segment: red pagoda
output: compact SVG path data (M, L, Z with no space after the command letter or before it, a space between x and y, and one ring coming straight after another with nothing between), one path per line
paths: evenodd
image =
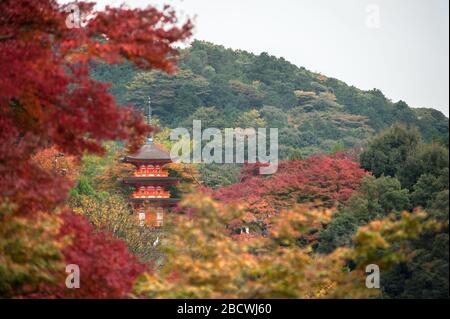
M163 167L167 164L172 162L169 154L161 148L153 143L150 137L147 143L136 153L124 158L124 162L133 164L136 168L132 176L124 178L124 183L132 185L136 188L130 199L132 205L137 214L140 225L146 225L152 227L162 227L164 218L164 212L171 207L176 205L179 199L175 198L171 198L170 192L166 189L168 185L176 184L179 180L174 177L169 177L168 171Z
M136 167L133 176L124 178L124 183L135 186L135 190L131 196L130 201L137 215L140 226L160 227L164 225L164 213L177 204L179 199L175 198L171 198L171 193L167 190L167 186L178 183L178 179L174 177L169 177L168 171L164 166L172 161L169 153L153 143L153 137L149 136L145 145L136 153L125 157L122 162L131 163ZM149 126L151 123L151 108L149 99L147 111L147 119Z

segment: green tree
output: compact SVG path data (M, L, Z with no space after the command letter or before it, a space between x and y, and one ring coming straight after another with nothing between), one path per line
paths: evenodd
M287 114L280 109L276 107L272 106L264 106L260 111L261 116L266 122L269 127L278 128L282 128L288 125L288 118Z
M235 122L235 127L246 128L253 128L255 129L262 128L266 127L266 122L265 120L261 118L261 115L259 111L255 109L242 113Z
M243 166L239 164L217 164L213 163L211 164L203 164L199 165L199 169L200 177L204 185L211 188L215 188L222 187L237 183L240 172Z
M317 250L321 252L331 252L336 248L343 245L351 245L352 241L351 239L357 227L366 224L372 220L384 218L391 213L398 213L402 211L410 209L409 193L407 189L402 189L400 183L397 179L390 177L384 177L376 178L372 176L368 176L364 178L361 186L355 194L349 199L347 207L342 208L336 215L330 223L327 228L322 231L319 238Z
M420 142L420 134L415 128L408 128L402 125L396 124L381 133L372 140L365 151L361 154L360 159L361 166L367 170L371 171L377 178L383 175L395 177L400 168L404 165L407 159L416 149Z
M303 155L301 150L297 148L294 148L289 154L288 160L301 160L303 159Z
M329 153L332 154L336 154L336 153L345 151L345 146L343 142L341 141L337 141L337 142L333 144L333 145L330 149Z
M431 174L422 174L416 184L414 185L413 190L411 197L412 202L415 207L420 206L425 208L432 207L435 199L438 194L444 191L449 189L449 171L448 167L441 170L441 174L438 176L434 176Z
M449 159L449 153L448 149L436 143L430 144L420 144L418 148L407 158L405 162L401 163L397 172L397 175L403 186L409 189L412 189L422 175L426 174L437 178L443 174L443 170L447 169L447 173L448 175Z
M221 110L213 106L209 107L201 107L197 108L195 112L191 114L191 115L181 122L181 125L189 129L192 128L193 122L195 120L200 120L203 129L208 128L217 128L221 129L227 126L226 124L223 113Z
M427 232L416 240L412 241L413 247L413 258L408 262L402 262L392 268L391 270L383 272L381 278L382 296L386 298L408 298L423 299L434 298L449 299L449 241L448 228L442 232Z

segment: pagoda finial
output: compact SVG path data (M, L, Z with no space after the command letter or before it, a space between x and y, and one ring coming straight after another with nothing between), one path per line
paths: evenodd
M146 116L147 120L147 124L150 125L151 125L152 110L151 103L151 99L150 95L147 99ZM147 144L152 144L153 142L153 133L150 133L150 134L147 139Z

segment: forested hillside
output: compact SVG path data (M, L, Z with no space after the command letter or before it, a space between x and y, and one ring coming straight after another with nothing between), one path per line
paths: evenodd
M337 254L343 249L358 247L358 227L379 231L382 219L391 218L398 220L404 211L412 212L420 208L426 209L428 216L425 220L448 221L448 119L439 111L429 108L411 108L404 101L393 102L379 90L364 91L324 75L314 73L268 54L255 55L244 51L227 49L210 43L195 41L190 48L182 51L179 74L172 76L158 72L135 72L128 64L108 68L98 65L94 68L96 77L113 83L111 90L120 101L142 109L150 95L155 114L166 127L191 127L193 119L202 120L203 127L279 127L280 158L289 160L281 162L278 173L268 178L254 173L252 166L227 164L206 164L197 166L202 184L213 189L213 198L223 203L245 205L247 215L230 223L232 231L237 236L246 226L252 236L266 237L274 223L269 218L298 205L319 200L322 207L335 207L337 211L334 217L320 226L316 225L301 236L300 245L311 245L313 252L326 259ZM384 266L381 298L448 298L448 225L441 229L426 231L413 239L402 242L411 258L405 260L392 259ZM169 296L185 293L186 284L171 290ZM147 282L141 290L151 296L155 288ZM271 292L270 296L280 294L286 298L289 284L285 288ZM283 274L296 283L298 269ZM183 269L185 261L178 265L175 260L173 269ZM204 211L208 222L213 208ZM415 228L412 222L402 231L410 231ZM181 229L181 239L191 230ZM245 265L237 264L236 268L245 269ZM292 216L306 214L296 211ZM186 269L186 273L201 272ZM344 266L354 269L351 263ZM378 250L373 256L380 256Z
M417 126L426 141L436 139L448 141L448 120L441 112L431 109L412 109L404 101L392 102L378 90L362 91L339 80L315 73L294 65L282 58L277 58L265 53L258 55L239 50L233 50L202 41L194 41L190 48L182 51L178 74L172 76L157 71L151 72L134 70L130 65L94 65L94 76L103 81L112 83L111 91L121 103L130 103L139 108L146 104L147 96L151 97L155 116L160 118L162 125L171 127L184 126L190 127L193 119L201 119L204 127L266 126L279 128L280 156L286 158L300 150L304 156L316 153L362 146L369 137L396 122L402 122L412 126Z

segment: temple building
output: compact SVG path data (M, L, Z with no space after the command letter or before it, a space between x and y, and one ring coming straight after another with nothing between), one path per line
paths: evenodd
M167 190L167 186L178 183L178 179L174 177L170 177L165 165L172 162L169 153L153 143L153 139L149 138L146 144L136 153L125 157L122 162L130 163L134 165L135 169L132 176L124 178L124 183L134 186L135 190L130 198L130 202L134 209L140 225L152 227L161 227L164 223L164 215L170 208L176 205L179 199L175 198L171 198L171 193Z

